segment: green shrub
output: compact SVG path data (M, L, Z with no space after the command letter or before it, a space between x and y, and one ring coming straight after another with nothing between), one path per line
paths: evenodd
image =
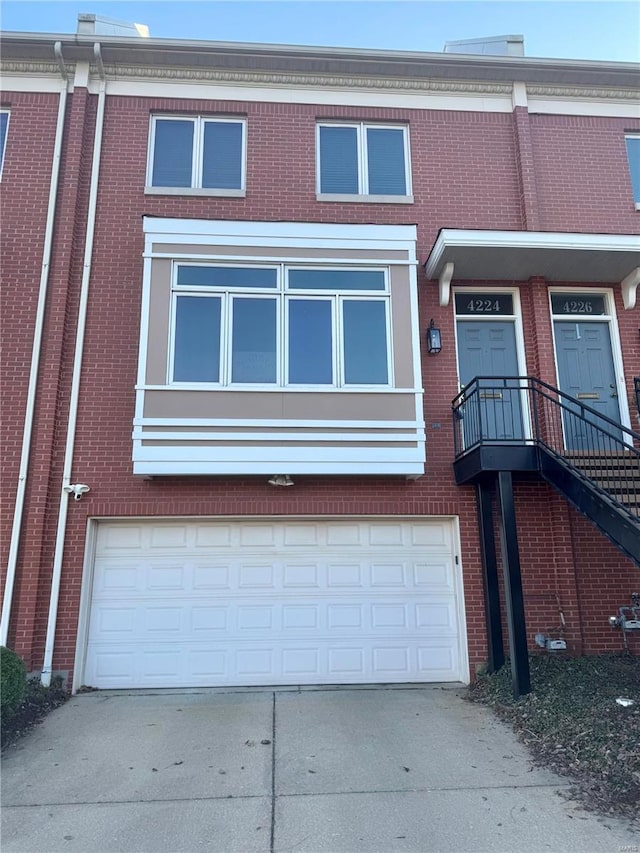
M27 678L25 665L22 659L13 651L3 646L0 650L0 710L3 716L12 714L21 703L25 694Z

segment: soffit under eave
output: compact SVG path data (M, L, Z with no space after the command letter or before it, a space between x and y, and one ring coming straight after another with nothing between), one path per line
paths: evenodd
M502 240L503 234L497 232L494 239L485 231L480 239L478 233L470 230L467 242L460 231L448 243L447 232L443 231L439 236L425 264L427 276L439 283L439 299L441 306L449 303L451 284L460 281L525 282L534 277L542 278L550 282L591 283L621 286L624 306L629 309L635 307L637 286L640 281L640 235L612 235L609 244L598 235L545 235L521 232L522 245L505 245ZM507 241L512 237L508 232Z

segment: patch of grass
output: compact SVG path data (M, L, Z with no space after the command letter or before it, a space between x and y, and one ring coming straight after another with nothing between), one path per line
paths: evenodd
M54 678L50 687L44 687L37 678L28 680L24 696L22 700L13 713L4 713L0 722L0 733L1 745L3 749L17 740L28 731L51 711L64 703L69 698L61 678Z
M470 700L490 705L499 716L511 724L521 740L527 745L536 762L572 779L575 785L572 792L587 808L605 813L626 816L640 823L640 659L629 655L606 655L574 658L547 655L530 658L532 692L518 701L513 700L509 663L495 674L482 676L470 689ZM634 700L633 706L624 707L615 701L620 697Z

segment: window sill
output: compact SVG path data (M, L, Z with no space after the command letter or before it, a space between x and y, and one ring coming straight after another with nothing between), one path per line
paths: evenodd
M144 191L146 195L196 196L215 197L238 197L242 198L246 197L246 190L242 189L191 188L192 187L156 187L146 186Z
M301 393L366 394L394 394L423 393L423 388L407 387L398 387L377 385L365 386L334 386L318 385L298 386L246 385L241 386L237 385L222 386L217 384L199 383L175 383L163 385L151 384L135 385L135 391L195 391L213 393L217 392L250 393Z
M382 195L350 194L316 193L316 200L318 201L379 204L414 204L414 199L412 195Z

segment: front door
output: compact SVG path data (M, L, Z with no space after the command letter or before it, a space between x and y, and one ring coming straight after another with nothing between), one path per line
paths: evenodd
M515 377L519 375L514 322L490 319L479 321L459 319L457 323L459 372L461 386L466 387L475 376L496 377ZM465 446L469 447L480 439L499 441L513 441L523 438L523 428L521 396L517 380L504 381L481 380L476 395L470 397L464 412L464 430Z
M620 423L620 412L610 336L609 325L606 321L585 322L555 321L554 326L559 385L560 390L612 420ZM578 405L569 405L570 410L576 412L576 416L566 412L564 420L565 443L568 450L589 450L598 448L598 434L595 429L589 427L589 423L595 423L620 439L621 433Z

